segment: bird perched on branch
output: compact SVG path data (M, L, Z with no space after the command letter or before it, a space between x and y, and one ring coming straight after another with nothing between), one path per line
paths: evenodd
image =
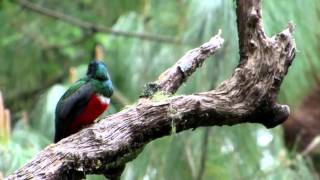
M83 127L93 123L95 119L103 113L108 107L110 102L110 98L113 93L113 89L112 82L109 75L107 67L102 61L94 60L89 64L86 76L73 84L65 93L61 98L58 103L56 108L55 129L56 130L54 140L55 143L68 136L77 132L83 128Z

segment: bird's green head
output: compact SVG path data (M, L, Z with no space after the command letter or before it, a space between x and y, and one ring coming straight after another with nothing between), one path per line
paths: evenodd
M110 78L106 64L105 64L101 61L100 61L95 60L91 62L88 67L87 74L88 77L91 78L102 81L107 80L111 79Z
M112 84L108 71L106 64L105 64L101 61L94 60L89 64L87 72L87 76L92 83L96 89L96 91L105 96L110 97L113 93L113 88Z

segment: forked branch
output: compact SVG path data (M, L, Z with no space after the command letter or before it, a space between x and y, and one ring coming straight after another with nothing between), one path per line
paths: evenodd
M232 125L242 123L259 123L269 128L275 127L286 120L289 114L289 106L277 104L276 99L281 84L295 55L295 44L292 34L293 29L291 25L280 33L270 38L266 36L262 28L261 5L259 0L237 0L237 10L240 52L240 61L231 78L225 81L215 90L184 96L167 96L162 100L156 101L151 98L153 93L160 90L166 93L174 93L181 84L194 70L199 65L194 65L198 59L205 58L216 51L223 42L219 35L212 40L205 44L205 51L201 47L185 56L182 62L176 64L162 75L155 83L157 88L144 96L137 104L107 117L90 127L83 130L76 134L62 140L56 144L52 144L42 151L32 160L7 179L22 178L57 179L71 177L81 177L85 174L102 174L113 168L120 167L132 160L139 154L147 143L158 138L169 135L173 132L178 132L203 126L211 126Z

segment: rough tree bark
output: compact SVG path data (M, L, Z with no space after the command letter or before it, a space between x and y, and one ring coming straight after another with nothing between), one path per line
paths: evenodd
M78 133L49 146L39 153L36 157L14 173L8 179L22 178L57 179L71 177L79 178L86 174L102 174L109 169L122 166L136 157L147 143L158 138L169 135L174 132L178 132L202 126L211 126L232 125L240 123L260 123L268 128L272 128L285 121L289 114L289 106L276 104L276 99L281 83L295 55L295 43L292 36L293 27L291 25L280 33L270 38L266 36L262 28L261 9L261 4L259 0L237 0L237 8L240 54L240 61L231 78L225 81L215 90L184 96L164 96L163 100L152 99L153 92L162 91L169 94L174 93L177 89L196 68L201 65L203 61L208 55L214 53L224 43L219 34L200 47L189 52L175 65L160 76L158 80L148 85L143 96L136 104L108 117L90 127L83 130Z

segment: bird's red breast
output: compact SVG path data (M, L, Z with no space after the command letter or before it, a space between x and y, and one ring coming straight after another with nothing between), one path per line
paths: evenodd
M110 99L96 94L93 94L88 104L79 115L75 118L74 122L70 125L69 132L71 134L72 134L78 131L84 127L82 126L85 126L93 123L95 119L101 115L108 107L109 105Z

